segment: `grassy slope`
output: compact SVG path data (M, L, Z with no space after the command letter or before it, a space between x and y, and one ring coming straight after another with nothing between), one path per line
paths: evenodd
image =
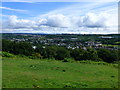
M33 60L26 58L9 58L3 57L3 87L6 88L38 88L61 88L65 87L76 88L111 88L118 87L117 83L118 79L118 69L114 67L106 65L90 64L79 63L75 62L71 63L64 63L60 61L56 61L38 60Z
M103 46L107 46L116 47L120 48L120 45L115 45L107 44L103 44Z

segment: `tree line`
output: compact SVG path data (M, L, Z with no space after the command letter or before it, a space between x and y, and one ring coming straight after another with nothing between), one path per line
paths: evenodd
M119 55L120 53L118 50L114 50L100 49L87 48L86 50L80 48L74 49L68 49L64 47L56 46L45 46L45 47L41 45L37 45L35 50L34 48L33 48L31 43L23 42L15 42L7 40L2 40L2 51L3 51L15 54L16 55L20 55L18 54L23 55L30 56L34 58L45 58L49 59L64 60L67 58L72 58L77 61L84 60L102 61L104 61L110 63L117 61L120 59Z

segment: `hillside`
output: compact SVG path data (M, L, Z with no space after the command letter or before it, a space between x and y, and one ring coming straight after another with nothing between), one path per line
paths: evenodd
M39 60L35 59L30 59L26 57L4 57L2 58L3 70L3 88L118 88L118 68L114 67L116 65L100 62L93 62L89 63L84 61L80 63L81 62L64 62L60 61L43 59Z

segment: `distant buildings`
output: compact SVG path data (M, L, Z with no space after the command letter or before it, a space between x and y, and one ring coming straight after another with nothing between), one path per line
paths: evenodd
M81 38L77 38L74 36L69 37L67 36L68 37L64 36L53 36L47 37L43 35L32 35L26 34L16 35L17 34L13 35L11 38L11 36L8 38L6 38L12 41L23 42L27 42L31 43L35 45L36 44L41 44L47 46L55 45L57 46L61 46L65 47L69 49L73 49L80 48L86 50L86 47L94 48L98 49L96 48L104 48L113 50L114 49L116 50L120 48L116 47L105 46L100 42L94 40L94 38L92 41L92 39L88 41L86 40L82 41L82 40ZM97 38L109 39L114 38L116 37L108 36L104 36L104 35L102 36L98 36ZM35 49L38 47L34 46L33 45L33 49ZM45 48L44 46L43 48Z
M34 49L38 48L36 46L32 46L33 50Z
M108 39L106 38L110 39L115 37L107 36L101 36L98 38L103 38Z

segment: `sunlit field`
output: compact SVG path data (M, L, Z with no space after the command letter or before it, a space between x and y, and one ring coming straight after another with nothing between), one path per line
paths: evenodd
M65 62L53 60L41 59L30 59L26 57L12 57L6 58L8 57L3 57L3 84L3 88L118 88L118 71L117 64L111 64L100 62L92 62L94 61L89 62L85 61L73 62Z

